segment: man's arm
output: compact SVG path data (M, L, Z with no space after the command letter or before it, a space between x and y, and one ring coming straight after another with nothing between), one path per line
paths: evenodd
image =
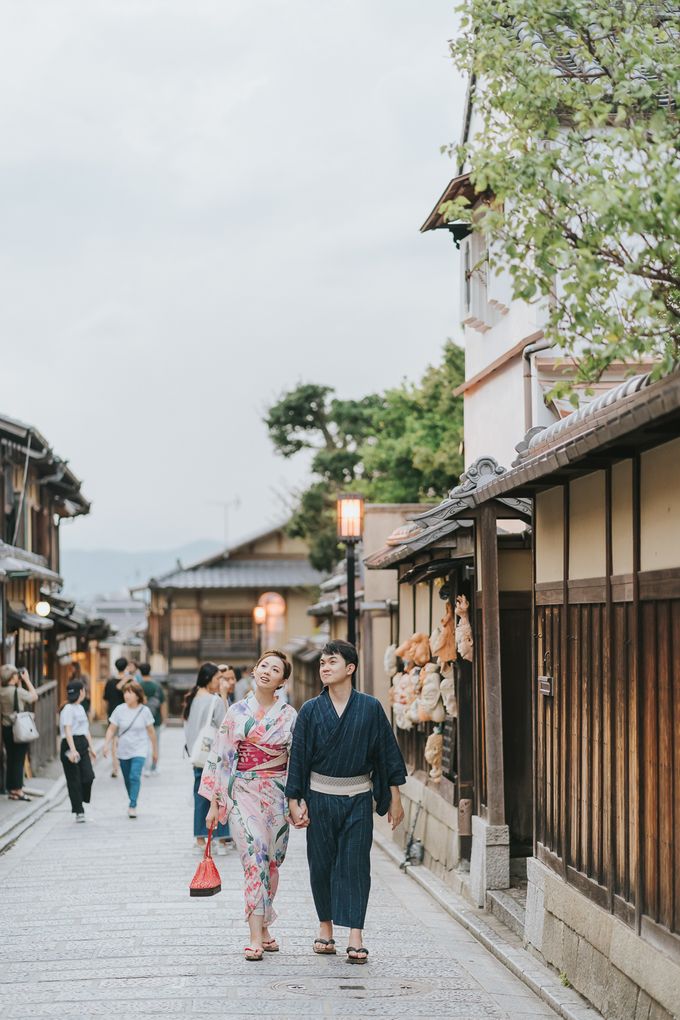
M288 799L290 816L296 829L306 827L309 823L306 804L303 798L308 779L307 714L304 704L296 720L290 752L288 774L285 793Z

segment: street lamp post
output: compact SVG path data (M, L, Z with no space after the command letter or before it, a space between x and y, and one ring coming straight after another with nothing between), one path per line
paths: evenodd
M266 619L266 608L260 605L256 605L253 610L253 617L257 630L257 658L260 659L263 649L263 632Z
M346 550L347 580L347 641L356 645L355 567L355 546L361 540L363 531L364 505L364 500L362 496L350 493L339 496L337 502L337 535L339 540L345 544Z

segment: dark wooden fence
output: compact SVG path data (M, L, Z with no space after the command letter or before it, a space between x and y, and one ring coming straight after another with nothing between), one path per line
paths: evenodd
M611 585L620 600L606 600L605 584L592 584L590 593L570 591L567 611L557 598L557 590L537 592L536 627L538 672L553 677L553 695L536 693L536 854L594 900L680 956L680 788L680 597L667 598L640 574L640 599L633 602L629 578Z

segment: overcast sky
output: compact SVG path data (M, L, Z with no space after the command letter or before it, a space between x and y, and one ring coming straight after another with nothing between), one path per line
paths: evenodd
M304 481L305 466L274 456L261 418L268 404L300 380L334 384L341 396L357 396L419 375L437 359L446 336L457 336L457 281L453 246L446 235L417 232L455 169L438 147L459 137L464 89L447 56L447 39L455 32L451 0L58 0L0 4L0 313L3 412L34 424L83 481L93 514L63 529L67 548L160 548L223 535L222 509L213 502L240 497L241 507L230 514L231 539L274 521L284 512L279 494Z

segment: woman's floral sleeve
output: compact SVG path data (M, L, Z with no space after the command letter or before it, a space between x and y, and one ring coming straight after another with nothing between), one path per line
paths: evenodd
M205 766L203 772L198 793L210 801L214 795L220 808L219 815L222 822L225 818L230 806L229 797L229 782L233 769L235 758L235 747L233 735L233 720L228 712L215 738Z

